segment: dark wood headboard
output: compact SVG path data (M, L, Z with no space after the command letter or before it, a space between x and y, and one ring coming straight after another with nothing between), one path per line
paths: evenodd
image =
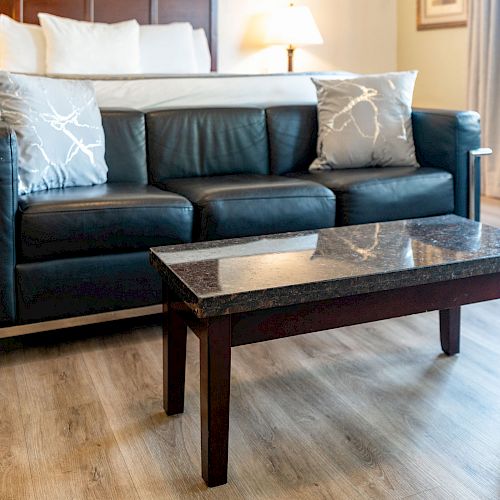
M212 56L212 71L217 70L217 0L0 0L0 12L6 14L19 21L29 23L38 23L37 13L44 12L80 20L100 22L117 22L130 19L137 19L140 24L164 24L177 21L190 21L195 28L204 28L207 34Z

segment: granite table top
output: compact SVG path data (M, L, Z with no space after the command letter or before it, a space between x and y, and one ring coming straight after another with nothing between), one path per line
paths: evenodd
M495 228L453 215L335 228L320 230L160 247L151 249L151 261L169 288L190 307L197 317L202 318L283 306L452 280L500 272L500 229Z

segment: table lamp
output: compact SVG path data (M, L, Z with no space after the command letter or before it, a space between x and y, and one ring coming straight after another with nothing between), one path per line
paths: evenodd
M294 52L296 47L300 46L315 45L319 45L323 44L323 39L312 14L309 8L305 6L296 6L292 3L287 7L272 10L266 22L266 27L264 37L264 43L268 45L286 45L288 53L288 71L293 73L294 61Z

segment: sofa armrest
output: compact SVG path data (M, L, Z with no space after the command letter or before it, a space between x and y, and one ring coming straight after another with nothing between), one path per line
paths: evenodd
M413 109L413 131L416 149L417 159L422 166L441 168L446 170L453 174L454 178L455 198L455 213L460 216L467 217L469 213L469 152L480 147L481 136L480 117L478 113L473 111L458 111Z
M0 325L15 323L16 313L15 286L15 266L16 262L15 245L15 219L18 205L17 198L18 187L17 145L15 133L4 123L0 122L0 285Z

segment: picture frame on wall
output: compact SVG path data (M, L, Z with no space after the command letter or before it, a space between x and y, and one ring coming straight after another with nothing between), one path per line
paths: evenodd
M460 27L467 26L468 18L468 0L417 0L417 30L423 30Z

